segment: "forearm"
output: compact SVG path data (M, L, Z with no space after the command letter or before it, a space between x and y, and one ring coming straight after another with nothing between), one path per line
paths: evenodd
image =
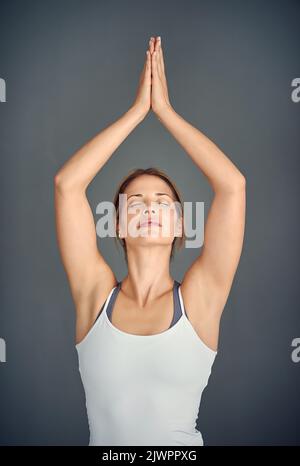
M183 148L207 178L214 191L230 192L240 188L244 183L244 176L230 160L210 139L180 116L172 107L169 107L159 114L158 118Z
M55 177L55 181L57 186L65 190L72 189L79 189L85 191L89 184L113 153L125 139L144 118L144 114L136 107L132 106L120 118L104 129L98 134L91 139L76 152L62 167L57 173Z

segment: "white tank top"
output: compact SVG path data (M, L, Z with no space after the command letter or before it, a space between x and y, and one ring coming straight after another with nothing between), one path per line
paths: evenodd
M210 349L199 337L186 315L180 288L180 283L175 289L180 302L181 316L175 324L165 331L155 335L136 335L125 332L114 326L108 317L107 306L116 287L112 289L99 316L82 341L75 345L78 355L79 369L85 393L87 413L90 433L89 445L169 446L174 445L199 446L203 445L203 439L200 431L195 428L202 393L208 382L217 351Z

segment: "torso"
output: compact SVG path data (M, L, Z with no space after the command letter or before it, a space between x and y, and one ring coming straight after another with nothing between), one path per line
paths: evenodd
M108 317L113 317L115 303L116 317L124 310L126 294L119 293L120 299L116 300L121 287L117 286L112 288L91 330L80 344L76 346L80 373L85 391L87 412L90 430L89 445L174 445L199 446L204 444L201 432L196 429L196 422L199 411L199 403L210 376L216 353L209 350L197 337L185 314L180 288L177 284L174 289L176 318L181 315L176 324L167 329L171 315L164 328L155 328L148 326L147 330L156 330L147 336L139 334L133 335L134 328L117 330L117 319L113 319L113 324ZM157 313L159 318L165 310L156 306L164 304L162 298L152 307L148 315ZM171 304L170 291L165 296L167 306ZM135 308L136 313L142 311ZM132 306L126 310L132 311Z

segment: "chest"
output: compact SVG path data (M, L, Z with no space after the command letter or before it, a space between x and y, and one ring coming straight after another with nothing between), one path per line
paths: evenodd
M156 386L158 393L165 389L168 394L173 387L177 392L185 389L198 391L206 381L208 362L205 352L190 335L189 329L182 320L164 333L160 335L145 336L122 333L111 327L104 320L98 328L91 336L89 343L79 351L81 372L84 380L93 381L93 386L100 386L103 393L104 387L108 387L108 396L111 396L111 390L119 390L124 383L130 386L143 391L149 387Z
M149 335L154 335L165 331L170 328L175 312L175 305L173 297L173 293L152 302L148 305L142 308L137 306L137 304L119 294L113 305L113 306L108 309L108 316L113 326L123 331L131 334L144 336Z

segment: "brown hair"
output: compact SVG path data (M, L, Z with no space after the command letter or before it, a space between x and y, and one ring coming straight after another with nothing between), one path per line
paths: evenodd
M113 203L114 203L116 216L115 228L119 220L119 195L122 194L130 183L132 181L142 175L152 175L156 176L160 178L168 184L172 191L176 201L180 203L182 215L183 215L183 204L180 193L174 182L170 179L166 173L159 169L154 167L150 167L142 170L142 168L132 169L121 181L116 192ZM185 240L184 226L183 224L182 232L182 236L177 237L173 240L170 258L171 262L173 260L175 248L180 249L182 248ZM116 235L115 240L116 244L120 243L124 251L125 258L127 265L127 253L125 240Z

